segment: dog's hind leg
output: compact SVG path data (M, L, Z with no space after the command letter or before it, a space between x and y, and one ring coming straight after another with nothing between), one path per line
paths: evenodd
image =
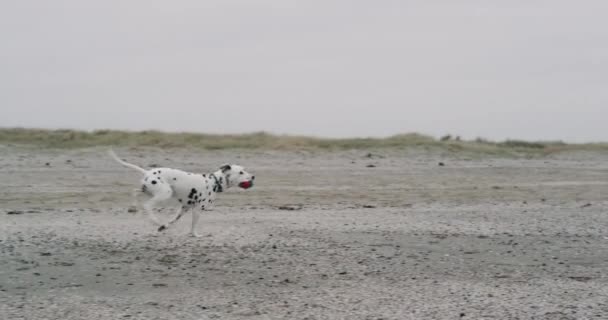
M128 210L129 213L136 213L138 210L139 205L138 200L138 195L143 191L140 189L132 189L132 203Z
M146 202L143 206L146 213L153 223L158 226L162 226L163 225L154 214L154 209L156 205L160 203L170 199L172 197L173 191L168 185L164 184L163 186L158 186L154 189L153 193L153 197Z
M179 220L183 215L185 213L184 208L183 206L179 206L176 212L176 214L168 223L161 225L158 229L159 232L165 230L169 228L169 226L173 224Z

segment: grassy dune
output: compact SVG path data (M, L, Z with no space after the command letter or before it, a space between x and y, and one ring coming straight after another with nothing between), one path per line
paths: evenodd
M356 138L340 139L318 138L297 136L277 135L261 132L248 134L230 135L203 134L197 133L168 133L157 131L146 131L136 132L109 130L86 131L70 130L57 130L10 128L0 128L0 144L7 145L27 145L46 148L77 148L107 146L182 148L219 149L251 149L284 150L312 149L335 150L382 148L402 148L415 147L456 152L469 152L489 154L529 153L540 154L546 154L571 150L608 151L608 144L604 143L594 144L568 144L561 142L532 142L513 140L494 142L482 139L478 139L471 141L465 141L447 136L438 139L428 136L413 133L397 135L385 138Z

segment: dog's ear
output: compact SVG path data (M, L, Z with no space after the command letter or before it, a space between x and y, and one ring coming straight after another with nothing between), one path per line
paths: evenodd
M231 170L231 166L227 164L225 165L224 165L221 167L220 168L221 171L224 172Z

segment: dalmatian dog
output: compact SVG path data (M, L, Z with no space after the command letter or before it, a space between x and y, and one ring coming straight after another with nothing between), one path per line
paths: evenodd
M136 170L142 174L141 191L151 198L143 204L144 210L158 228L159 232L167 229L176 222L188 211L192 211L192 222L190 236L199 237L195 230L201 212L210 208L216 198L217 194L233 186L237 186L244 189L253 187L255 177L246 171L241 165L224 165L216 172L209 174L196 174L170 168L155 168L148 170L122 160L111 150L109 150L110 156L123 166ZM173 202L178 206L176 214L168 223L161 224L152 211L160 203Z

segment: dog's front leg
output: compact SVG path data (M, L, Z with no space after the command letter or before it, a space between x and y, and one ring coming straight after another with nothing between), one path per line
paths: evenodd
M190 234L193 237L201 237L196 231L195 229L196 225L197 224L200 217L200 213L199 210L195 209L193 210L192 211L192 222Z

